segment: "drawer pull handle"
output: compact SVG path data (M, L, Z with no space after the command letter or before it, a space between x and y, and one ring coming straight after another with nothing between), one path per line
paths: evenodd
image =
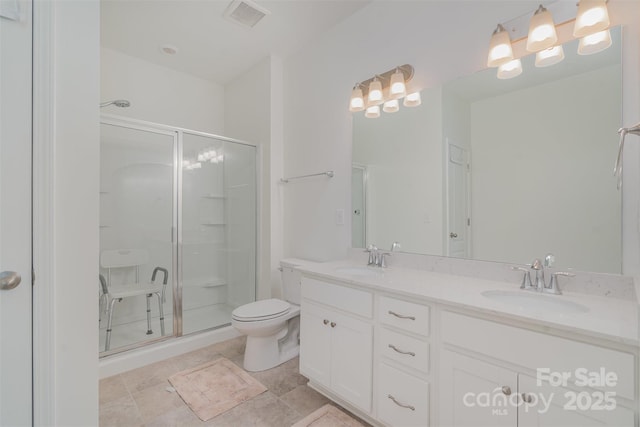
M403 404L397 401L393 396L389 394L388 397L390 399L397 405L403 408L409 409L413 411L415 411L415 407L411 405L409 405Z
M399 314L393 311L389 310L388 313L389 314L401 319L405 319L416 320L414 316L408 316Z
M325 319L323 321L324 326L325 324L326 326L329 322L329 320Z
M522 393L522 398L525 403L532 403L533 400L531 395L526 393Z
M335 322L331 322L331 324L330 324L333 329L336 325L336 323Z
M403 351L391 344L389 344L388 347L392 349L398 353L415 357L415 353L410 351Z

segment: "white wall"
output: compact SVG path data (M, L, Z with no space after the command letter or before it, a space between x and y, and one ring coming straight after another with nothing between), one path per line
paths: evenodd
M53 350L43 356L52 359L54 385L52 418L44 422L51 425L77 426L98 425L98 337L96 333L98 310L95 284L98 276L99 144L99 67L99 1L59 1L54 6L52 61L55 68L52 76L54 85L53 164L53 210L49 213L53 227L53 276L42 281L40 286L51 286L54 307L52 331ZM45 371L34 375L47 375Z
M611 208L620 205L620 193L615 190L615 180L609 167L602 168L602 159L615 159L618 147L603 143L620 124L621 109L609 107L621 104L620 65L615 65L563 79L471 103L472 193L473 222L480 225L472 228L472 251L474 258L522 263L550 252L555 254L557 264L585 271L621 272L621 210ZM528 243L514 246L513 241Z
M101 101L120 99L128 99L132 105L128 108L120 108L113 106L102 108L101 112L216 134L224 135L224 87L218 84L161 66L103 47L101 51Z
M348 209L350 205L350 185L352 121L348 108L350 90L353 84L404 63L414 64L416 74L412 83L417 88L434 87L463 75L485 68L487 44L496 22L503 22L534 10L539 3L530 1L464 2L436 1L424 2L374 2L338 25L285 62L285 175L310 173L333 169L336 175L332 180L308 180L287 188L285 195L285 255L324 260L344 257L350 244L350 227L336 225L334 219L335 209ZM625 24L623 69L624 79L623 103L625 123L636 123L639 116L639 60L637 54L640 36L640 4L634 1L612 0L609 4L613 25ZM640 270L640 246L637 232L639 167L640 151L635 147L628 150L625 160L624 229L625 271L628 275Z
M273 89L274 79L276 84L281 72L273 72L274 67L280 62L277 58L266 58L251 69L225 86L225 136L259 144L261 152L261 161L259 168L261 186L260 191L260 216L259 239L258 281L257 298L261 299L279 295L279 282L272 280L274 268L273 263L280 259L277 252L272 251L272 244L276 244L282 238L278 235L274 236L271 230L272 214L273 190L272 185L273 175L276 171L271 169L272 155L272 127L278 124L272 123ZM274 113L273 118L277 117L277 108L273 108Z

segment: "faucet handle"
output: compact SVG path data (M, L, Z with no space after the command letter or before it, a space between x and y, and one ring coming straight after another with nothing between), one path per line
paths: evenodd
M386 262L386 257L388 256L392 256L392 254L388 252L383 252L379 254L380 258L379 259L379 265L381 268L385 268L387 267Z
M530 289L533 287L531 281L530 270L524 267L517 266L513 266L512 265L511 270L518 271L520 271L524 273L520 289Z
M573 277L575 277L575 274L566 272L556 272L552 274L551 280L548 288L545 288L544 291L550 293L557 295L561 295L562 294L558 281L558 276Z
M536 270L543 270L544 268L544 266L541 260L537 258L532 262L531 267L531 269Z

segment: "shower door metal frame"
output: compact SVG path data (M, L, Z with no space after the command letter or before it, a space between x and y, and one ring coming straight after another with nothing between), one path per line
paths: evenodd
M260 240L260 208L261 194L259 185L260 181L259 177L261 172L259 165L261 156L260 146L254 143L204 132L181 128L172 128L177 130L178 138L178 177L178 216L179 216L177 237L178 253L177 266L179 279L176 286L179 290L178 295L174 297L174 304L180 302L180 313L179 320L175 320L179 317L174 315L174 330L179 332L179 336L183 336L182 300L183 280L182 282L183 264L183 257L182 204L182 171L184 134L194 135L226 142L253 147L255 150L254 163L255 161L255 205L256 209L255 222L254 257L254 266L255 270L253 292L255 301L257 297L257 289L259 269L259 262L258 251ZM228 323L193 332L186 335L187 336L196 334L212 330L231 325L230 320ZM176 308L174 305L174 313Z
M173 283L177 283L177 267L178 251L176 239L178 220L178 179L177 170L179 153L179 138L177 130L162 126L156 126L152 123L137 120L133 120L117 116L102 114L100 124L114 126L173 137L172 150L172 219L171 232L172 270L172 278ZM146 346L150 344L166 340L175 337L175 320L176 316L175 309L175 286L172 286L174 297L173 303L174 307L173 315L174 323L174 330L173 334L145 340L99 353L100 358L114 354Z
M259 259L258 252L260 240L261 194L260 182L262 150L260 145L245 141L204 132L109 114L101 114L100 124L116 126L159 134L173 137L173 197L171 238L172 250L172 267L173 323L173 334L143 341L104 352L99 353L100 358L119 353L144 347L156 343L183 336L182 307L182 293L183 289L182 276L182 255L183 251L182 228L182 207L183 195L182 187L183 135L187 134L205 137L231 143L254 147L255 151L255 197L254 201L256 209L255 221L254 260L255 274L253 287L254 299L256 299L259 273ZM187 335L194 335L230 325L230 323L201 330Z

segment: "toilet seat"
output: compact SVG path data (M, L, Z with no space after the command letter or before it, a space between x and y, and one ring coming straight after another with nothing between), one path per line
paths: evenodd
M273 299L262 300L247 304L236 308L232 313L232 318L237 321L246 322L253 322L272 319L282 316L288 313L291 307L288 302L279 299L271 298Z

